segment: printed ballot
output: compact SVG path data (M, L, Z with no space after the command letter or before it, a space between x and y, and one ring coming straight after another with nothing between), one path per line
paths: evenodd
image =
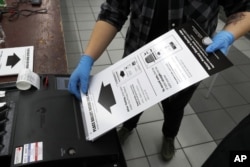
M33 61L34 47L32 46L26 46L24 47L20 47L6 48L0 49L0 76L13 75L17 75L21 70L26 69L31 69L29 70L33 71Z
M93 76L91 78L88 94L81 94L82 100L82 117L86 135L86 139L92 141L129 119L166 98L222 70L233 65L220 51L209 54L204 50L212 41L200 27L196 23L192 22L181 27L171 30L163 35L142 47L123 59Z

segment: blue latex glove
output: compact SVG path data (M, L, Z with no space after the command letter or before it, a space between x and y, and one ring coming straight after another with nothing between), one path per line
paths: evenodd
M210 53L213 52L214 52L219 49L226 55L230 45L234 42L234 38L233 34L227 31L223 30L224 31L221 31L214 36L212 40L213 42L206 48L206 52Z
M79 100L81 99L80 92L80 90L84 93L86 94L88 89L89 84L89 80L90 74L94 61L95 60L91 57L87 55L83 55L80 60L79 64L78 65L71 75L69 81L68 88L69 92L70 92L76 96Z

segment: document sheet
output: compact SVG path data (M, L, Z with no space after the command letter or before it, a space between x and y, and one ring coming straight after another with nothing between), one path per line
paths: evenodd
M33 71L33 64L34 50L34 46L23 46L25 47L20 47L6 48L0 49L0 76L15 75L17 75L21 70L26 69L31 69L29 70Z
M171 30L163 35L137 50L123 59L91 77L90 84L87 95L81 93L82 101L82 116L87 140L94 140L105 133L127 120L159 102L196 83L222 70L233 65L220 51L210 54L206 53L205 49L212 41L200 27L196 23L192 22L181 27Z

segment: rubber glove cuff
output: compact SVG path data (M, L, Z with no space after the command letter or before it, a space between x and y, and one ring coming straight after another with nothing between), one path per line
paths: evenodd
M212 41L214 41L206 48L206 52L210 53L220 49L226 56L229 47L234 41L235 40L234 36L231 32L224 30L219 32L213 37Z

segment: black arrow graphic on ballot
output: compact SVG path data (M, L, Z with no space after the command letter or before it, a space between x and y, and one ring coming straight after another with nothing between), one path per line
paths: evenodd
M104 86L103 82L102 85L98 101L101 105L111 113L111 111L110 107L114 105L115 103L116 105L116 103L112 89L111 85L109 83L108 85L104 87Z
M8 56L6 66L11 66L12 69L20 60L20 59L14 52L13 55L10 55Z

